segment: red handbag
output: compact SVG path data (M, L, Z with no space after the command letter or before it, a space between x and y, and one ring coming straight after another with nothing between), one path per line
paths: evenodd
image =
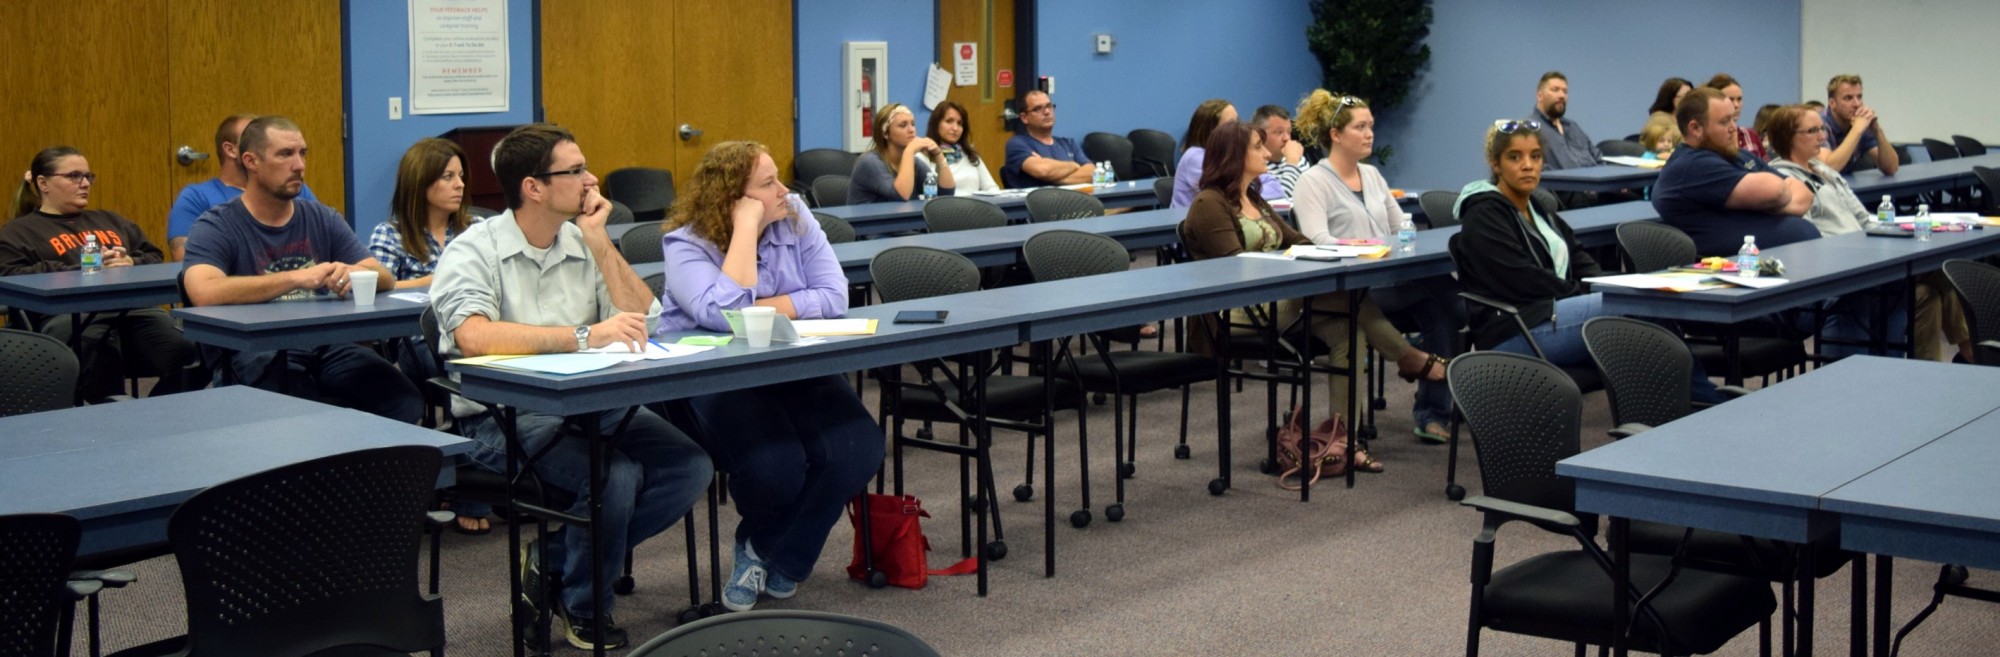
M1315 483L1323 476L1340 476L1346 474L1348 464L1346 459L1347 439L1345 423L1338 412L1318 424L1308 438L1303 430L1302 407L1295 407L1287 424L1279 429L1277 436L1277 461L1280 471L1277 485L1286 490L1298 490L1305 484ZM1301 442L1309 442L1309 453L1305 466L1301 465Z
M860 521L861 495L848 504L848 513L856 538L852 560L847 569L850 578L868 582L868 572L862 540L868 540L873 553L875 569L885 575L887 584L908 589L922 589L931 575L946 576L977 572L977 558L967 558L944 569L928 569L927 557L930 547L927 539L922 533L920 520L930 516L917 497L862 493L867 498L869 534L864 535Z

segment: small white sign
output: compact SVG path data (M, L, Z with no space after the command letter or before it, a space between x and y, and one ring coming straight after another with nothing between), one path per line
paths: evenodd
M953 50L955 81L956 86L974 86L978 84L978 70L977 47L976 43L970 42L954 43Z
M945 100L951 83L951 76L934 63L927 67L926 89L924 94L923 103L926 109L935 109L937 105Z
M438 114L500 112L509 110L506 0L409 0L410 90L409 114Z

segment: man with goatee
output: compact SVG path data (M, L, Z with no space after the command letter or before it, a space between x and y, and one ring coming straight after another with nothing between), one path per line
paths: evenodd
M1761 250L1818 237L1818 231L1801 216L1812 207L1813 194L1801 181L1782 176L1760 160L1740 155L1731 102L1720 92L1706 87L1693 89L1676 104L1675 118L1685 140L1665 165L1653 188L1652 203L1664 222L1690 235L1700 256L1732 256L1740 249L1745 235L1754 236Z

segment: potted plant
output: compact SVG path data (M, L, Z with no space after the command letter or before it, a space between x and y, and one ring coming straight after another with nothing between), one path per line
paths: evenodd
M1324 89L1365 98L1379 115L1405 100L1417 75L1427 65L1431 52L1424 43L1433 15L1428 0L1312 0L1311 9L1314 19L1307 27L1308 45L1321 64ZM1378 144L1371 158L1380 166L1393 154L1393 146Z

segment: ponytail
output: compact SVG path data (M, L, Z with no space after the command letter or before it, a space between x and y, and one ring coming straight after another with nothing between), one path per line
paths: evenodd
M39 191L33 182L36 177L54 175L57 163L61 158L74 155L83 155L76 148L65 146L45 148L35 156L28 171L24 172L23 181L15 196L16 213L12 216L18 217L34 213L40 209L42 200Z

